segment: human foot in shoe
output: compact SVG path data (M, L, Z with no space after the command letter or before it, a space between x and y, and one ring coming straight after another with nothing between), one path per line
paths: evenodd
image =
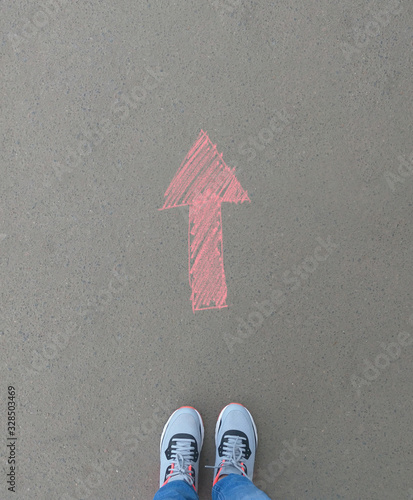
M256 450L258 443L258 438L256 426L251 414L242 404L232 403L222 410L218 418L215 432L216 454L215 466L216 472L214 477L213 486L224 476L230 474L239 474L249 478L252 482Z
M196 409L187 406L180 408L173 413L166 423L162 433L160 447L161 454L160 483L161 487L171 481L178 480L184 480L198 491L198 484L200 453L202 448L204 436L204 428L201 416Z

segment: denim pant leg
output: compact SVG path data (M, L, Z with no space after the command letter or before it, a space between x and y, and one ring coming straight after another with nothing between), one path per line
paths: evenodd
M155 495L154 500L200 500L194 488L187 483L183 480L176 480L169 482L165 485L161 487Z
M264 492L260 490L246 477L235 474L230 474L226 477L225 477L216 483L212 490L212 500L271 500Z

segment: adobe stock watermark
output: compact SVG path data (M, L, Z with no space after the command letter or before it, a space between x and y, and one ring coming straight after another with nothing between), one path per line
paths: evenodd
M90 498L99 498L98 490L102 488L105 482L116 467L121 467L124 463L127 455L143 449L147 440L153 439L158 433L160 437L163 426L170 412L171 405L167 404L162 400L158 400L155 405L155 408L150 418L139 421L132 428L130 432L123 432L122 445L124 449L120 450L113 450L101 461L85 465L82 469L85 473L84 478L76 478L76 486L72 494L63 494L59 500L84 500Z
M405 348L411 346L413 343L413 338L411 334L405 331L401 331L397 336L397 342L384 343L380 343L381 352L377 354L373 362L368 359L363 359L364 366L362 370L362 376L354 374L349 378L352 385L356 390L357 396L360 397L362 387L370 385L374 381L378 379L382 371L388 368L392 362L397 361ZM413 313L409 319L410 325L413 325Z
M277 138L292 121L296 117L288 114L284 108L280 111L277 111L273 117L269 120L268 127L261 128L256 137L250 136L247 141L242 142L239 146L238 152L242 156L248 155L246 159L249 162L253 160L257 157L257 152L261 152Z
M341 43L340 47L347 62L351 62L353 54L360 54L362 50L368 46L372 39L378 36L382 33L382 29L388 26L394 17L403 12L403 7L401 4L401 0L390 0L384 9L375 12L367 23L361 27L357 27L353 28L354 33L353 34L354 46L346 42Z
M279 288L272 291L271 298L258 303L256 306L258 310L249 313L247 320L237 318L238 322L236 335L232 335L229 331L224 333L224 339L228 349L232 355L235 351L234 346L237 344L242 344L248 339L254 336L263 323L265 318L267 318L273 314L279 306L285 302L290 293L300 288L302 284L310 275L316 271L320 263L326 261L327 259L339 245L332 242L330 235L325 241L320 237L315 238L319 245L315 249L312 256L306 257L299 266L295 266L291 269L287 270L283 273L283 284L291 287L284 290Z
M132 110L136 110L148 96L151 91L155 90L167 75L161 68L145 68L146 74L141 78L141 82L125 93L117 91L114 96L111 106L112 117L102 119L96 126L81 130L76 137L77 143L75 146L68 146L64 164L57 161L51 164L56 178L61 181L65 173L71 173L79 167L83 158L87 157L101 145L107 136L112 133L119 122L125 122L130 118ZM53 178L47 173L44 183L44 187L51 187Z
M37 2L37 3L41 8L28 18L23 18L23 23L24 23L18 33L8 33L7 37L15 53L20 53L21 51L22 45L30 43L38 34L42 30L48 27L57 17L62 15L64 9L73 3L68 0L45 0Z
M48 342L40 349L33 349L31 352L31 359L30 368L26 366L22 367L24 375L32 377L36 376L50 367L50 361L58 358L67 347L72 339L80 335L81 327L76 321L70 321L65 326L63 330L51 333ZM101 312L108 306L115 296L119 294L121 290L131 278L123 273L121 273L115 267L112 271L113 278L109 282L107 287L99 291L95 299L87 303L86 308L81 310L80 315L84 316L88 315L91 316L97 312Z
M413 151L410 155L407 161L403 156L399 155L397 158L399 162L399 165L397 169L397 174L393 172L389 171L384 172L384 177L387 184L394 193L396 189L396 184L403 184L407 178L413 176Z
M273 117L269 120L269 128L265 127L261 128L256 137L250 136L247 141L242 142L239 146L238 153L242 156L249 155L246 159L247 161L251 161L257 157L257 151L261 152L276 139L291 122L295 117L287 113L285 109L280 110L282 111L277 111ZM218 188L225 179L224 177L228 175L225 171L221 171L217 176L212 187L213 192ZM186 206L180 206L178 211L186 223L188 222L188 210ZM243 171L245 167L236 167L235 173L238 175ZM197 190L196 195L202 195L201 191Z
M269 483L273 483L285 470L289 466L301 455L305 454L306 448L298 446L296 438L294 438L291 446L288 441L283 441L283 445L284 447L278 458L270 463L265 470L259 470L257 475L259 479L253 481L258 488L265 491Z

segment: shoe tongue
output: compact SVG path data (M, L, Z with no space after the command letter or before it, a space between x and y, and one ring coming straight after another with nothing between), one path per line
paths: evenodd
M224 475L235 474L241 475L242 474L241 470L236 467L230 463L223 465L220 471L220 476Z
M195 481L195 472L193 468L189 469L186 468L178 461L173 471L169 465L166 477L170 474L169 481L183 480L189 484L193 485Z

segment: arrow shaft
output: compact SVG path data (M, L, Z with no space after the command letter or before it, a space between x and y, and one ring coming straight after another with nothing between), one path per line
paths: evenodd
M194 310L226 307L227 289L223 261L223 247L221 202L218 197L214 197L202 203L194 204L189 207L189 233L188 237L189 251L189 280L192 291L191 298Z
M216 146L210 140L206 132L201 130L197 139L183 161L167 190L165 194L165 202L162 209L184 206L189 205L189 232L188 236L189 256L189 281L192 291L191 299L193 311L204 309L221 308L226 307L227 288L224 274L221 204L225 202L232 203L242 203L246 201L250 201L247 193L242 187L235 175L235 166L232 170L223 160L222 153L218 153Z

